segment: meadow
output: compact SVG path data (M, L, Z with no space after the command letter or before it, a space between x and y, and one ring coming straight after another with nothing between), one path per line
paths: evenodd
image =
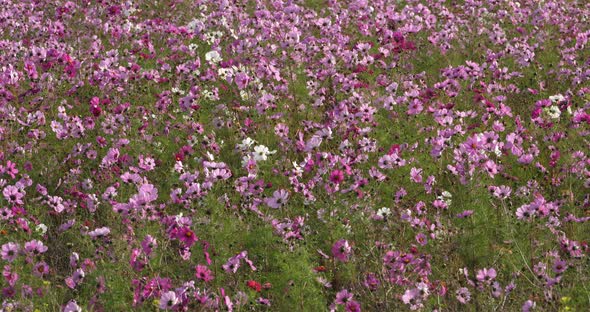
M214 0L0 0L0 312L234 311L590 311L590 1L576 0Z

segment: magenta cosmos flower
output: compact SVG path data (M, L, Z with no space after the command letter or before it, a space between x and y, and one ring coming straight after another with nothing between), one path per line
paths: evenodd
M187 246L189 247L193 245L198 239L194 232L188 227L182 227L176 231L176 238L180 240L182 242Z
M332 255L338 260L343 262L347 262L349 259L352 249L347 240L341 239L336 242L332 247L331 252L332 250Z
M336 184L340 184L344 179L344 173L340 170L334 170L330 175L330 176L329 180L333 183Z
M195 269L196 271L196 277L206 282L213 280L213 277L212 272L207 266L203 265L197 265Z

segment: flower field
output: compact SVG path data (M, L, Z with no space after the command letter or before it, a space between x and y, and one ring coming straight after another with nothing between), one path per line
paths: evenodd
M165 311L590 311L590 1L576 0L214 0L0 0L0 312Z

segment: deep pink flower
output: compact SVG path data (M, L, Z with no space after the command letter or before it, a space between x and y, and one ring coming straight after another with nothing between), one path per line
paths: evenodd
M332 255L338 260L343 262L347 262L348 261L352 251L352 249L347 240L341 239L336 242L332 247L331 252L332 250Z
M333 170L331 174L329 179L332 183L336 184L340 184L344 179L344 173L340 170Z
M185 246L189 247L193 245L198 239L198 238L195 234L190 228L185 226L181 228L176 231L176 238L185 244Z
M212 272L207 266L198 264L195 269L196 271L196 277L206 282L213 280L213 277Z

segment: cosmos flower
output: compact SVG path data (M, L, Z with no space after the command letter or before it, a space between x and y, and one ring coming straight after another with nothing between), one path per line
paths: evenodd
M553 271L557 274L562 274L567 268L567 262L563 260L556 260L553 265L552 268Z
M175 292L173 291L168 291L161 294L159 301L160 303L159 308L165 310L169 310L173 308L177 305L180 301Z
M221 56L218 51L213 50L206 53L205 56L206 61L214 63L217 63L221 61L222 60Z
M521 307L522 312L528 312L535 308L537 303L531 300L527 300L522 306L522 309Z
M332 250L332 255L338 260L343 262L347 262L348 261L352 251L352 249L347 240L341 239L336 242L332 247L331 252Z
M212 272L207 266L201 265L197 265L195 269L196 271L196 277L206 282L213 280L213 277Z
M93 238L98 238L103 237L107 235L111 232L109 228L107 227L101 227L89 232L88 233L89 236Z
M193 245L198 239L198 238L195 234L190 228L185 226L186 227L181 227L180 229L176 230L176 235L174 236L184 244L184 245L189 247Z
M276 209L280 208L286 204L289 197L289 193L285 190L281 189L274 192L272 197L271 197L266 200L266 204L270 207Z
M476 277L478 281L483 282L489 283L496 278L496 270L492 268L488 269L485 268L478 271Z
M376 213L379 219L384 219L391 215L391 209L387 207L381 207Z
M333 170L330 175L329 179L332 183L336 184L340 184L344 179L344 173L340 170Z
M276 153L276 151L270 151L269 148L263 145L258 145L254 147L254 152L252 153L252 157L253 157L255 161L263 161L267 160L269 155Z
M467 304L471 299L471 294L469 290L467 288L463 287L461 288L459 288L456 292L456 297L459 302L463 304Z
M49 272L49 266L43 261L39 261L33 268L33 273L35 276L42 277L46 276Z
M3 192L4 198L10 203L18 205L23 205L24 203L22 199L24 198L25 194L24 190L12 185L7 185L9 186L4 187Z
M353 298L353 294L348 291L347 289L342 289L344 290L339 291L336 295L335 303L337 304L344 305L348 303Z
M19 252L19 245L13 242L10 242L3 244L1 248L0 254L3 260L5 260L9 262L13 262L17 257Z
M44 245L42 241L36 240L32 240L26 243L25 242L24 248L26 252L34 255L38 255L44 253L48 250L48 247Z
M70 300L63 309L62 312L82 312L82 310L80 306L78 306L77 302L74 300Z

